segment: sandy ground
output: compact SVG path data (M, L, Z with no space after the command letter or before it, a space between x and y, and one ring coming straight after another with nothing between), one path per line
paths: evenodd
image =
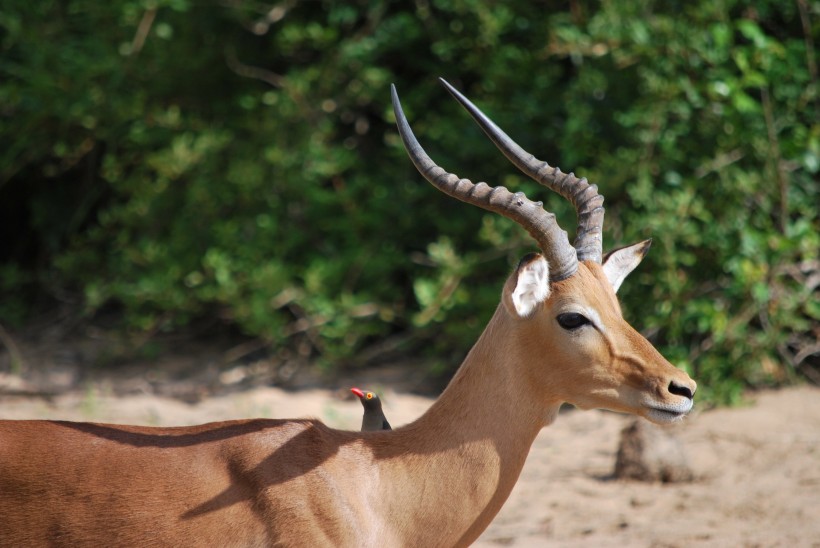
M785 546L820 546L820 390L806 387L752 394L746 407L696 413L674 430L682 441L697 480L682 484L655 484L611 479L621 429L633 419L608 412L569 410L537 437L521 477L508 502L475 546L620 546ZM103 384L45 399L16 396L0 396L0 417L8 419L48 418L156 425L178 425L247 417L319 417L333 427L357 429L362 414L358 401L348 398L346 390L308 390L289 392L274 388L258 388L205 399L193 405L147 393L116 396ZM394 427L411 421L425 411L432 399L387 391L383 396L386 412ZM0 389L14 385L14 379L0 374Z

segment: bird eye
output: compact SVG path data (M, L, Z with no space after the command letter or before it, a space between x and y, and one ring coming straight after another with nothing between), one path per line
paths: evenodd
M586 317L578 313L565 313L563 314L559 314L556 319L561 327L568 330L573 330L591 322Z
M373 393L368 392L366 395L366 399L370 400L371 399L373 398Z

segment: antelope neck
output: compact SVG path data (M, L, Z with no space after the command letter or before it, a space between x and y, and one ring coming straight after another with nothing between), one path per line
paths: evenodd
M535 401L534 392L526 386L526 376L518 374L520 354L513 339L514 321L500 304L487 327L443 393L430 409L415 422L393 433L405 437L401 444L411 452L413 479L423 490L426 507L439 509L439 513L418 517L420 527L415 532L430 530L439 536L430 539L434 544L467 545L477 538L501 508L515 485L535 437L545 424L544 402ZM435 521L449 512L445 527ZM458 504L458 511L453 511L453 503Z
M520 374L521 364L517 362L522 358L513 338L512 320L501 304L487 327L471 350L445 390L427 413L416 422L427 431L439 433L449 441L468 443L484 440L507 446L515 439L514 445L524 446L522 439L534 438L544 424L542 411L545 402L538 400L531 387L527 385L527 376Z

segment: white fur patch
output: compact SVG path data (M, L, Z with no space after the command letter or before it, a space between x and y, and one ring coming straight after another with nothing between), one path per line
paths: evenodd
M651 239L619 249L615 250L607 254L603 262L603 269L615 292L617 292L624 279L635 269L644 257L650 246Z
M516 311L520 317L528 317L540 303L546 300L550 293L549 280L549 267L544 257L539 257L519 269L516 286L511 296Z

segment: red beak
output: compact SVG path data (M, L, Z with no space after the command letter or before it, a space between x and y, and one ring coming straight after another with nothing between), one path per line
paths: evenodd
M364 398L365 395L364 395L363 391L358 388L354 388L356 387L352 388L351 387L350 391L360 398Z

